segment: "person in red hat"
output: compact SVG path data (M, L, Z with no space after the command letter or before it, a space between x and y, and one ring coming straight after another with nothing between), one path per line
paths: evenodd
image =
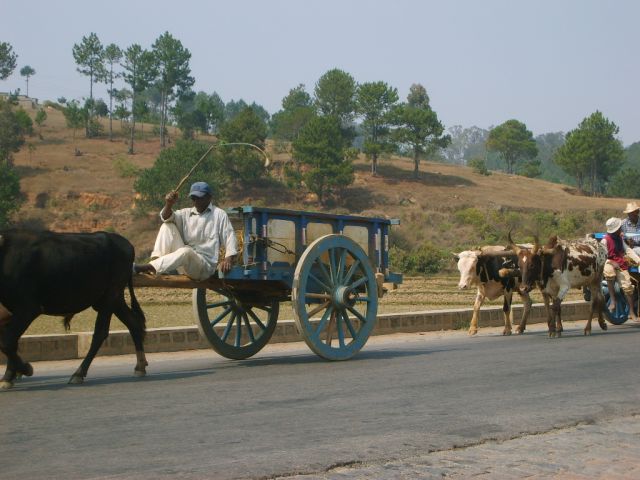
M175 271L185 274L194 280L204 280L215 274L217 267L223 272L229 271L238 252L235 232L225 211L213 205L211 187L205 182L195 182L190 189L189 196L193 203L192 207L174 211L173 207L178 199L178 191L171 191L165 197L165 204L160 214L162 224L155 243L150 262L145 264L133 264L134 273L160 274ZM218 260L221 245L225 250L225 258Z

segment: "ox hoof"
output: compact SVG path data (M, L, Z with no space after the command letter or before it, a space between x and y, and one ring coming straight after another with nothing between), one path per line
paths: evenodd
M468 333L469 336L472 336L476 335L478 331L476 330L469 330Z
M31 364L27 362L27 363L24 364L24 369L20 372L17 374L19 375L23 374L28 377L30 377L32 376L34 372L33 368Z
M512 333L512 331L510 330L506 331L503 331L503 336L510 336Z
M135 369L134 372L134 376L137 377L142 377L146 376L146 370L139 370Z
M84 377L77 375L72 375L72 376L69 381L68 384L83 384L84 382Z
M13 382L2 380L4 381L0 381L0 390L7 390L13 387Z

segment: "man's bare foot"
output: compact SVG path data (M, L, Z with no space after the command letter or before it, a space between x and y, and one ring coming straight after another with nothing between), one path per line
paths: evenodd
M137 274L142 273L155 274L156 272L155 268L150 264L135 264L134 262L133 268L133 272Z

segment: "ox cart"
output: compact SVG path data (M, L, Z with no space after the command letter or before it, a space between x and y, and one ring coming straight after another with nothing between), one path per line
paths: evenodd
M618 282L615 283L615 290L613 300L606 281L602 280L601 287L605 301L605 307L603 311L605 318L611 323L615 325L620 325L626 322L630 313L630 307L626 299L624 294L620 289ZM628 270L630 274L631 280L634 286L634 291L633 295L635 312L638 313L639 299L640 269L638 266L630 266ZM583 292L585 300L589 301L591 293L588 287L584 287ZM595 233L590 236L598 240L603 240L605 233ZM617 302L615 313L612 313L609 309L612 300Z
M219 273L205 281L194 281L183 275L134 275L134 284L140 287L193 288L193 311L199 330L216 352L229 359L245 359L257 353L267 344L275 329L281 302L291 301L295 324L304 341L320 357L330 360L344 360L352 357L364 346L375 325L378 301L383 296L383 282L402 283L402 274L389 272L389 227L400 223L396 220L257 207L244 206L227 210L239 243L237 262L228 273Z

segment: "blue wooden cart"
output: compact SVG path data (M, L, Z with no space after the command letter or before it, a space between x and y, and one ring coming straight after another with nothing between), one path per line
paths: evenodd
M227 210L238 239L240 252L237 263L229 272L197 283L183 276L165 275L154 276L138 275L135 281L137 286L193 288L193 308L198 327L215 351L228 358L243 359L254 355L265 346L274 332L279 313L280 302L291 300L297 329L308 346L323 359L344 360L352 357L364 346L375 325L379 298L383 295L383 282L402 283L402 274L389 272L389 234L391 225L398 224L397 220L258 207L245 206Z

